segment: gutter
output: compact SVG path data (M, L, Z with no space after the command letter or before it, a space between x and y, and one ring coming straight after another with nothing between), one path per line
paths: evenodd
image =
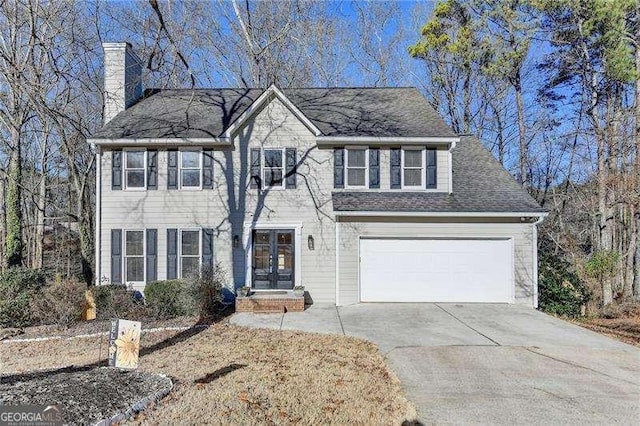
M544 220L548 214L543 215L545 216L540 216L532 225L532 248L533 270L533 277L534 281L533 292L533 305L537 310L539 303L539 295L538 268L538 235L537 226L541 224Z
M220 138L216 137L217 138L99 138L87 139L87 142L96 146L115 146L156 145L167 146L191 144L194 145L208 145L231 146L231 139L224 137Z
M334 211L334 216L371 217L520 217L524 218L529 217L539 217L538 222L549 214L546 212L418 212L412 211L408 212L404 211Z
M349 143L350 144L385 145L392 144L390 145L424 144L454 144L460 141L460 137L381 137L359 136L317 136L316 141L317 145L331 146L332 145Z

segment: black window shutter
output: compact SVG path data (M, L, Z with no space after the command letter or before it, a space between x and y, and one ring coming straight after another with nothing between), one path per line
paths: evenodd
M178 255L177 257L178 235L178 229L167 229L167 279L176 279L177 277Z
M202 266L213 266L213 228L204 228L202 231Z
M167 162L168 166L167 185L167 189L178 189L178 150L167 150L168 158Z
M344 188L344 148L334 148L334 188Z
M390 148L390 189L401 189L401 148Z
M203 153L203 169L202 173L203 175L202 180L204 189L213 189L213 170L214 166L213 157L213 150L204 150Z
M123 283L122 278L122 229L111 229L111 284L119 284Z
M261 150L258 148L254 148L250 150L250 161L251 165L250 172L251 170L250 183L250 188L259 188L261 180L260 178L261 158Z
M296 187L297 162L296 149L294 148L286 148L285 152L286 162L286 189L295 189Z
M147 189L152 190L157 190L157 150L147 150Z
M112 190L122 190L122 151L118 150L114 150L112 153Z
M432 189L437 187L437 168L436 149L426 149L426 188Z
M379 148L369 148L369 188L380 188L380 172L379 155L380 153Z
M157 280L157 229L147 229L146 232L146 282L151 282Z

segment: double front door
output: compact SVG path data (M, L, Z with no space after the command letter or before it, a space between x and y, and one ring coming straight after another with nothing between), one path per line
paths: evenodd
M252 262L253 286L254 289L292 289L294 285L294 247L295 241L294 234L294 230L266 229L264 230L253 230L253 264Z

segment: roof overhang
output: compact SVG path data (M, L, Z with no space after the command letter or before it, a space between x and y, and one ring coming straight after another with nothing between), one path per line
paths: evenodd
M368 217L482 217L486 218L490 217L511 218L515 217L526 218L543 218L548 216L549 212L431 212L409 211L334 211L334 216Z
M86 141L92 145L99 146L155 146L191 145L198 146L228 146L231 144L230 140L225 137L223 138L119 138L115 139L95 138L90 138Z
M322 134L315 124L304 115L286 96L282 91L273 84L259 96L243 114L238 117L225 131L225 137L231 139L236 132L266 103L274 97L278 98L316 137Z
M459 137L382 137L360 136L317 136L316 141L318 146L330 146L347 144L354 145L380 146L385 145L454 145L461 140Z

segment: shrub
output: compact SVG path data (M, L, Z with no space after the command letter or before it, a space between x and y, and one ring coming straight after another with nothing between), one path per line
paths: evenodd
M6 270L0 274L0 327L22 327L30 325L33 323L30 307L30 302L32 295L43 287L45 283L45 277L42 271L21 267L14 267Z
M85 306L85 300L86 284L74 278L68 279L57 279L53 284L46 286L39 292L33 296L30 305L32 316L32 320L41 324L54 324L67 327L80 319Z
M601 281L605 278L612 277L615 273L620 261L620 253L614 251L603 250L595 252L585 264L585 272L590 277L599 279Z
M610 319L617 319L622 317L623 315L622 311L619 305L615 303L611 303L603 307L601 315L603 318Z
M96 305L97 315L97 319L125 318L134 320L143 318L146 314L146 310L143 304L135 299L135 291L128 289L126 285L111 284L92 287L91 289Z
M147 284L145 288L145 300L150 314L157 318L169 318L186 315L194 314L196 310L193 296L186 281L182 280L169 280L165 281L155 281Z
M158 281L147 284L145 291L145 300L150 313L157 318L169 318L187 315L194 315L205 316L214 314L222 302L223 272L219 267L210 267L206 266L201 269L200 273L194 276L179 280Z
M590 293L587 287L584 285L575 272L571 271L569 263L555 255L549 254L543 254L540 259L539 272L539 308L545 312L568 317L578 317L581 313L581 308L590 298Z
M640 302L628 301L619 303L615 302L610 304L603 307L601 316L608 319L631 318L635 318L640 317Z
M192 295L195 299L195 304L197 308L197 313L201 316L213 315L221 306L223 298L222 291L224 280L224 271L219 267L203 266L198 276L188 279L188 283L191 290Z

